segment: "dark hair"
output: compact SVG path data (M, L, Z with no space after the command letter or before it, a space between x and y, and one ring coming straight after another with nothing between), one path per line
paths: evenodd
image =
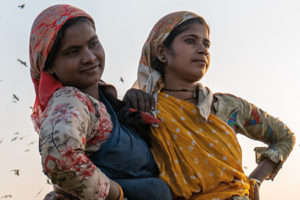
M210 32L209 26L208 25L203 18L192 18L182 23L178 26L173 29L170 33L166 39L163 43L163 45L166 49L170 50L171 48L171 46L176 36L177 36L188 29L190 24L199 23L207 27L208 33ZM151 64L152 68L156 70L161 74L163 79L164 79L165 75L165 72L164 63L162 63L155 55L155 58L151 59Z
M93 27L95 30L95 26L94 24L90 19L86 17L80 16L81 17L77 17L69 19L61 28L58 32L54 42L48 55L45 63L44 70L45 71L47 71L52 65L57 53L59 50L61 43L62 40L64 36L65 31L71 26L79 22L90 22Z

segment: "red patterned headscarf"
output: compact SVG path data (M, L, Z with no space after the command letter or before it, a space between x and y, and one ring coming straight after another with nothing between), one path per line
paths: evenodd
M61 28L69 19L79 17L86 17L94 22L90 15L82 10L72 6L68 5L55 5L46 9L39 14L32 25L30 37L30 65L31 63L30 71L36 94L36 98L35 103L33 109L32 118L37 132L39 129L37 125L40 118L42 112L45 108L47 104L49 99L56 90L63 87L62 83L57 80L51 75L44 71L46 61L53 44L58 33Z

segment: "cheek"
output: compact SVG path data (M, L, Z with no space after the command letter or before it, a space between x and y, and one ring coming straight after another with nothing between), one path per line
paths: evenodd
M210 54L209 53L207 54L208 66L210 65Z
M75 59L65 59L67 60L63 60L63 62L58 62L54 63L54 66L53 66L55 74L59 77L66 76L68 74L70 74L74 72L77 68L75 63Z
M99 54L97 55L103 59L105 59L105 53L103 48L101 44L99 47L99 48L96 49L96 53Z

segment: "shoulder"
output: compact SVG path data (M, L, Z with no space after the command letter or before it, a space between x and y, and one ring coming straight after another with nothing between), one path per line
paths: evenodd
M102 103L86 94L74 87L64 87L54 92L49 100L47 105L45 109L42 114L41 123L51 116L63 116L65 117L70 115L77 116L82 119L84 118L87 119L91 118L92 119L97 118L101 115L103 108L105 111L105 107Z
M79 109L86 109L90 112L96 114L97 112L95 111L102 109L105 107L101 102L86 94L81 91L77 88L73 87L64 87L54 92L52 96L49 100L46 109L49 109L54 107L58 105L67 105L78 108Z
M244 114L250 112L252 105L245 100L232 94L224 93L214 93L215 101L213 104L214 108L219 116L222 118L224 118L235 113Z
M214 98L217 100L213 103L225 105L230 108L230 107L234 106L235 107L243 106L242 107L251 105L250 104L250 103L246 101L246 100L242 98L229 93L215 93L214 96Z
M241 98L229 93L214 93L214 98L215 96L218 100L227 101L225 100L236 101L240 101L241 99Z
M53 103L53 101L61 101L66 100L69 102L74 102L78 101L81 102L85 102L87 98L87 95L82 92L78 89L74 87L63 87L65 88L60 88L60 89L54 92L48 103L49 104Z

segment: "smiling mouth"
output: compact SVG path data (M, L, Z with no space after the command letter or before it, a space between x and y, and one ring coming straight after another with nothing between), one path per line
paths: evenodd
M92 71L96 69L94 68L100 67L101 69L101 64L96 64L98 65L95 65L91 67L86 68L80 71L80 73L81 73Z

